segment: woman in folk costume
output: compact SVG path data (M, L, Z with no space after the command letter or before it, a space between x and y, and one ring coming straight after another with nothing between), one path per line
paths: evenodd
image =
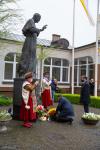
M36 121L36 112L33 112L33 103L32 96L31 94L33 90L35 90L36 85L37 87L38 81L34 82L36 83L32 83L32 74L33 73L29 72L25 74L25 80L22 86L22 103L20 111L20 119L24 121L24 122L23 126L26 127L30 127L33 125L28 121Z
M44 77L42 81L42 105L45 106L43 107L47 109L48 106L52 105L51 93L50 86L50 82L48 78L49 78L49 76L47 72L45 74L44 72Z

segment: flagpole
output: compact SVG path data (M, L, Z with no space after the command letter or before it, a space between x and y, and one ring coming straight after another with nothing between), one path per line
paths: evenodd
M97 87L98 73L98 22L99 8L99 0L97 0L97 16L96 29L96 49L95 62L95 96L97 96Z
M74 51L75 37L75 0L74 0L73 7L73 29L72 42L72 84L71 82L72 86L71 84L72 89L70 90L72 90L71 93L74 94L74 54L75 56Z

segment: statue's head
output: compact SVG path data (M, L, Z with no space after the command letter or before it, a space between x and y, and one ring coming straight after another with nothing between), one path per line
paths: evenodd
M35 23L38 23L40 20L41 19L41 15L38 13L36 13L33 15L33 19Z

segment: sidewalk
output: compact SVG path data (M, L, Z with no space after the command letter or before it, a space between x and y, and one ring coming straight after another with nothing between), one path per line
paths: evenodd
M35 123L34 122L32 128L28 128L28 129L21 126L23 122L19 121L15 121L15 120L10 121L8 128L8 131L4 133L0 133L0 150L100 150L100 122L95 126L88 125L84 125L80 118L83 112L83 108L82 106L74 105L75 115L75 120L72 125L68 125L67 123L59 123L48 121L44 122L38 121ZM91 108L90 111L96 113L100 114L100 109L97 109Z

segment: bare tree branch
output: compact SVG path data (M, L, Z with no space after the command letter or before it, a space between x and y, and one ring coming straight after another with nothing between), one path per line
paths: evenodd
M5 32L9 33L9 30L12 26L13 24L13 28L16 23L15 22L20 20L21 17L20 16L18 13L20 10L19 10L15 8L11 8L10 6L12 4L17 4L15 3L19 0L0 0L0 36L3 35L1 33L7 33ZM10 5L8 5L9 3Z

